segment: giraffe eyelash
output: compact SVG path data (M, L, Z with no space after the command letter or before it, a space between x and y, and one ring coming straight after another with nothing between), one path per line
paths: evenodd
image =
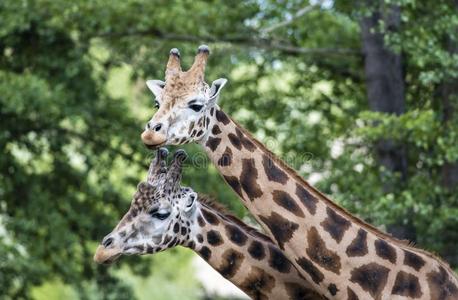
M201 111L203 107L203 105L199 104L190 104L188 107L194 111L197 112Z
M159 211L156 211L153 213L150 212L151 217L161 220L163 220L167 219L170 215L172 213L168 212L164 213L160 213Z

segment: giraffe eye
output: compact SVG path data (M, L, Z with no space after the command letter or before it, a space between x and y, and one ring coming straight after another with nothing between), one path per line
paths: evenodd
M155 99L154 104L155 108L159 108L160 106L159 102L156 100Z
M191 104L190 106L189 104L189 108L195 111L195 112L199 112L203 107L203 105L197 104Z
M151 217L161 220L164 220L170 216L170 212L160 212L156 210L155 211L151 211L150 213Z

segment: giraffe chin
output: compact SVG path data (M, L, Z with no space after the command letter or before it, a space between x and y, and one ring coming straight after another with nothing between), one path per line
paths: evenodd
M164 143L152 145L145 143L144 144L147 148L152 150L156 150L165 144L165 142L162 142Z
M93 258L96 263L101 264L109 265L116 261L121 255L122 253L120 249L115 248L107 249L101 245L99 245Z

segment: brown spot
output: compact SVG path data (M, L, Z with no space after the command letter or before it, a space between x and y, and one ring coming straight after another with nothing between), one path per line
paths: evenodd
M399 295L412 298L420 298L422 295L422 293L418 278L411 274L405 272L401 270L396 276L395 282L391 293L395 295Z
M376 254L380 257L389 261L394 264L396 263L396 257L397 257L395 248L387 243L386 241L379 239L375 241L375 248Z
M177 223L175 223L173 228L173 232L176 234L179 232L180 228L179 224Z
M250 139L245 136L239 128L235 128L236 134L244 148L251 152L253 152L256 148L256 146L252 143Z
M212 128L212 133L213 135L217 135L221 133L221 131L218 125L216 123Z
M300 284L292 282L286 282L285 285L286 291L289 297L288 299L294 300L315 299L322 299L322 296L321 296L314 291L306 288Z
M307 209L312 216L316 213L316 207L318 200L311 194L302 186L300 184L296 183L296 194L301 201Z
M237 177L233 176L223 176L226 181L239 196L243 199L243 197L240 183Z
M305 216L303 212L292 197L287 193L283 191L279 190L275 190L274 192L273 190L273 200L279 205L287 210L291 212L295 215L299 217L303 217Z
M351 243L346 249L346 253L349 257L362 256L366 255L368 253L367 240L367 233L364 229L359 229L357 233L357 235Z
M178 237L173 237L173 238L167 245L168 248L174 247L176 244L178 239L176 238Z
M284 273L285 273L289 272L291 268L291 264L290 262L281 251L276 248L272 246L269 246L270 257L268 262L270 266L279 272Z
M226 227L225 228L228 236L231 241L240 246L243 246L246 242L248 237L247 236L241 229L236 226L232 225L226 225Z
M205 222L201 216L199 215L197 219L198 221L198 223L200 227L204 227L206 223Z
M167 235L166 236L163 241L162 244L167 245L170 241L172 239L171 236Z
M190 124L188 131L188 135L191 134L191 133L194 128L195 123L193 120Z
M198 123L197 123L199 127L202 126L205 121L205 117L201 117L198 121Z
M189 241L187 245L190 249L194 249L195 247L195 242L193 241Z
M419 271L425 264L425 263L424 259L420 256L412 252L405 250L404 251L404 264L413 268L417 271Z
M264 271L263 269L253 266L247 276L245 280L241 285L241 289L247 293L252 299L261 299L266 300L270 299L269 294L275 285L275 278L271 275Z
M304 257L297 259L296 261L302 269L308 273L313 281L317 284L318 284L324 279L324 275L323 274L311 261Z
M244 282L242 282L240 286L243 291L252 299L266 300L270 299L269 295L275 285L275 278L262 269L257 267L252 266Z
M219 221L215 214L205 209L203 209L201 210L202 214L207 222L213 225L218 225L219 223Z
M331 283L330 285L329 283L328 290L329 291L331 295L335 296L339 290L338 290L337 286L333 283Z
M261 220L270 230L275 240L281 249L284 250L284 244L288 242L292 237L294 233L299 227L299 225L295 223L290 221L279 214L273 211L269 217L259 216Z
M228 147L227 146L224 152L218 161L218 165L223 166L227 166L231 165L232 161L232 152L230 148Z
M215 138L210 136L207 141L206 144L206 146L212 150L214 152L217 148L221 142L221 138Z
M276 165L272 159L266 155L263 155L263 162L262 162L266 176L270 181L274 181L282 184L286 184L288 178L285 172L276 166Z
M359 300L358 296L356 294L351 288L347 287L347 300Z
M210 245L214 246L218 246L222 244L223 242L223 241L222 237L220 233L214 230L210 230L207 234L207 240Z
M260 260L264 258L265 256L265 249L262 243L258 241L253 241L250 245L248 249L248 253L254 258L258 260Z
M387 282L388 274L390 270L387 268L376 263L370 263L357 268L356 268L351 271L351 276L350 281L360 285L362 289L370 293L373 298L379 299L384 288Z
M198 242L201 243L203 242L203 236L201 234L197 234L197 236L196 237Z
M306 250L307 255L316 263L322 267L337 274L341 273L340 272L341 264L339 255L335 252L326 248L325 242L323 240L315 227L311 227L307 235L308 246Z
M257 182L258 176L257 170L255 166L255 159L242 159L242 171L240 177L240 182L243 189L246 193L249 199L252 201L256 198L261 197L263 193L260 187Z
M437 300L449 300L458 299L458 289L454 282L453 282L451 278L453 275L447 273L443 267L439 267L439 271L432 271L427 274L427 278L428 284L430 291L430 298Z
M213 106L210 110L210 115L213 116L215 109Z
M240 140L235 134L231 133L230 134L229 132L228 137L233 146L239 150L243 149L242 148L242 145Z
M240 267L244 259L244 255L241 253L237 251L232 249L228 249L222 254L221 258L222 262L220 266L218 268L219 273L224 277L226 278L230 278L234 276Z
M217 120L225 125L229 124L230 123L230 119L228 117L224 112L220 110L216 110L216 118Z
M320 223L323 228L331 235L331 237L339 243L342 239L344 234L352 224L349 221L338 214L333 210L329 207L326 208L327 216L328 216L324 221Z
M200 256L205 260L208 261L210 259L211 255L211 251L207 246L203 246L199 251Z

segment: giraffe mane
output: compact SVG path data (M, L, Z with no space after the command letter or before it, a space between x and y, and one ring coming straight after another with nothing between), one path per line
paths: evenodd
M231 117L227 117L248 137L255 143L258 148L264 151L289 174L288 175L296 179L302 184L312 190L327 204L332 208L339 212L343 215L347 217L353 222L372 233L376 236L383 239L389 240L403 249L408 249L434 259L438 261L440 265L441 265L450 272L454 272L448 264L438 256L420 248L414 247L415 243L407 239L402 240L394 237L390 234L382 231L376 227L355 216L348 211L331 200L324 194L312 186L293 169L285 163L282 159L277 157L274 153L267 148L248 131Z
M248 225L242 221L227 209L227 207L213 199L209 196L204 194L199 194L199 203L205 207L212 209L218 212L221 217L234 223L245 231L253 236L258 238L267 242L273 243L272 239L257 229L253 227Z

